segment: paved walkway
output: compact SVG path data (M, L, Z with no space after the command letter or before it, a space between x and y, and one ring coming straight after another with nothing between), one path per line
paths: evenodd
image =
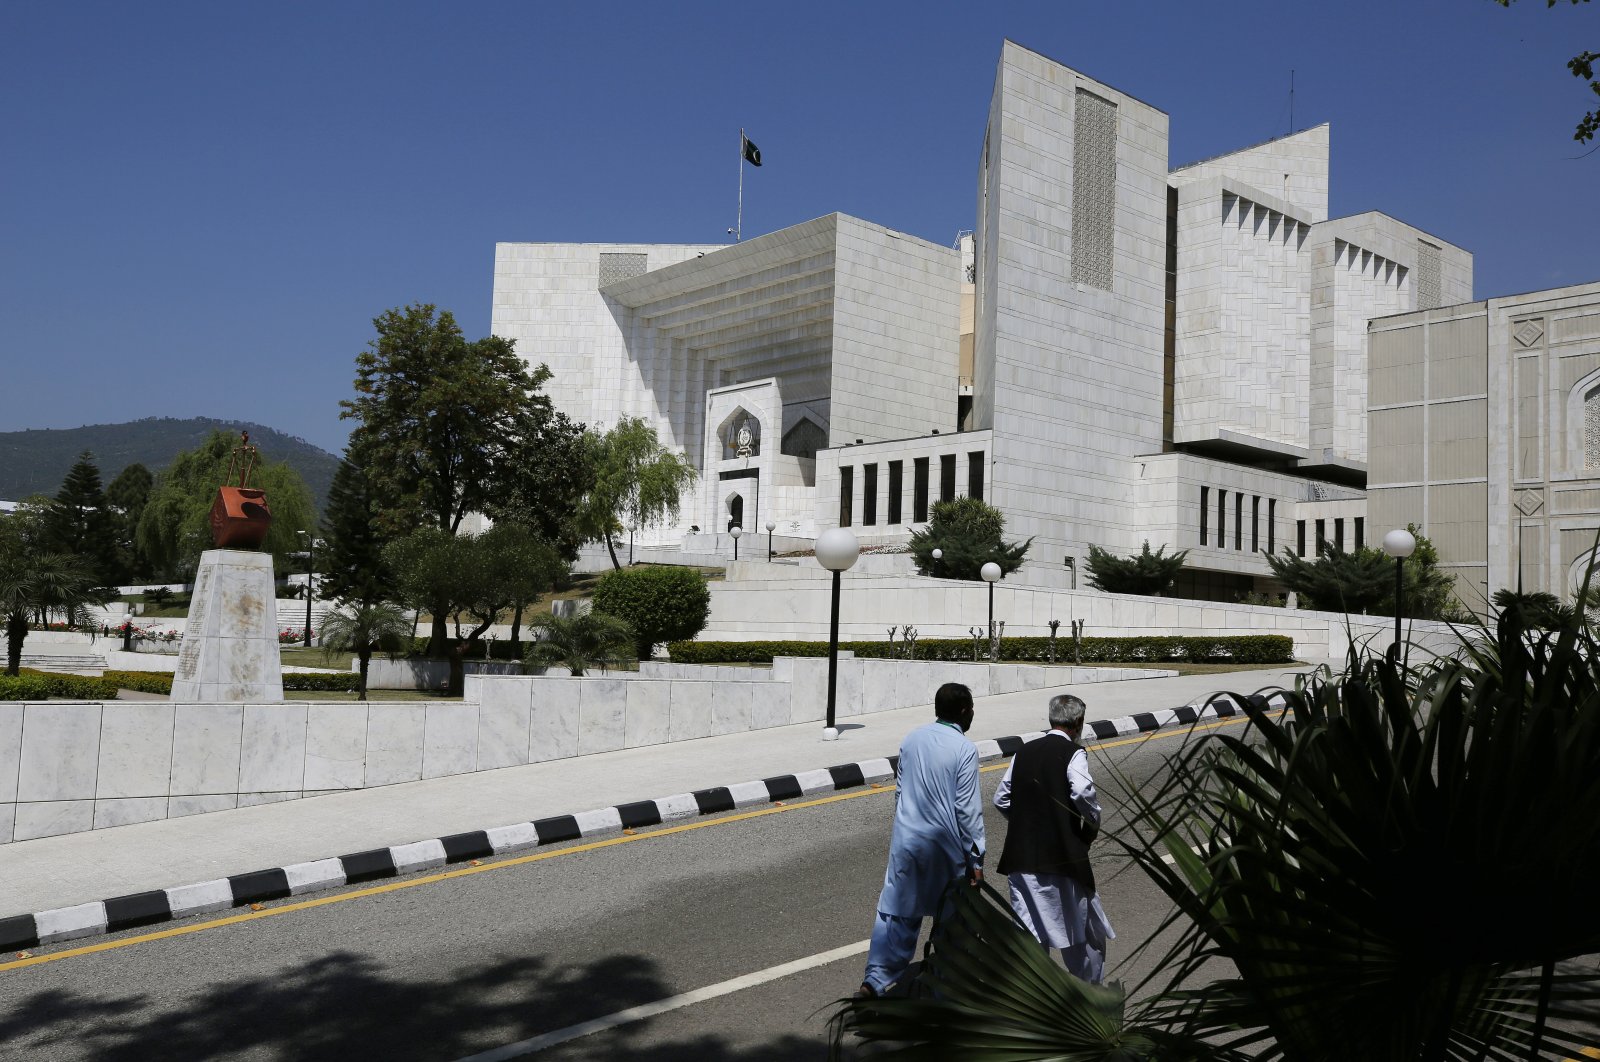
M567 759L0 845L0 918L387 846L891 755L906 732L931 718L931 705L851 718L837 742L821 741L821 725L810 723ZM1090 721L1201 702L1218 689L1246 693L1270 686L1287 685L1306 665L1247 672L1133 680L1029 691L979 699L972 738L984 739L1044 729L1046 702L1056 692L1077 692L1086 699Z

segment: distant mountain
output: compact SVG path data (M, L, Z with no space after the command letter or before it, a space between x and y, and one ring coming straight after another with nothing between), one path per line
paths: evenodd
M127 423L84 426L77 428L0 432L0 499L17 501L32 494L55 494L78 455L87 449L93 453L105 486L128 465L142 462L153 474L165 468L179 452L196 448L215 429L235 434L248 430L253 444L260 446L264 460L285 461L299 473L311 491L319 511L324 505L339 458L308 442L258 424L202 418L147 418Z

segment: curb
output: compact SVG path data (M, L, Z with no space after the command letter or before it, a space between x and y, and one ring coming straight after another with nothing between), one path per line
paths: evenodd
M182 918L395 877L460 862L510 854L546 845L802 797L813 793L844 790L895 777L897 755L553 817L392 846L28 914L0 918L0 953L163 923ZM1085 723L1096 742L1242 713L1225 695L1213 695L1204 708L1189 706ZM974 741L980 761L1012 755L1041 732Z

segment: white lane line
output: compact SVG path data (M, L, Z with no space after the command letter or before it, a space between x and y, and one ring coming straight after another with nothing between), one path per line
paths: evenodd
M632 1007L612 1014L467 1057L459 1062L498 1062L523 1056L582 1037L722 996L867 952L871 940L859 942L755 972L655 1002Z

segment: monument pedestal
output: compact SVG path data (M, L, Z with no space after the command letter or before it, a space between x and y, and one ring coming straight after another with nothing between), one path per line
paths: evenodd
M219 549L202 553L172 688L171 701L181 703L275 703L283 700L272 556L266 553Z

